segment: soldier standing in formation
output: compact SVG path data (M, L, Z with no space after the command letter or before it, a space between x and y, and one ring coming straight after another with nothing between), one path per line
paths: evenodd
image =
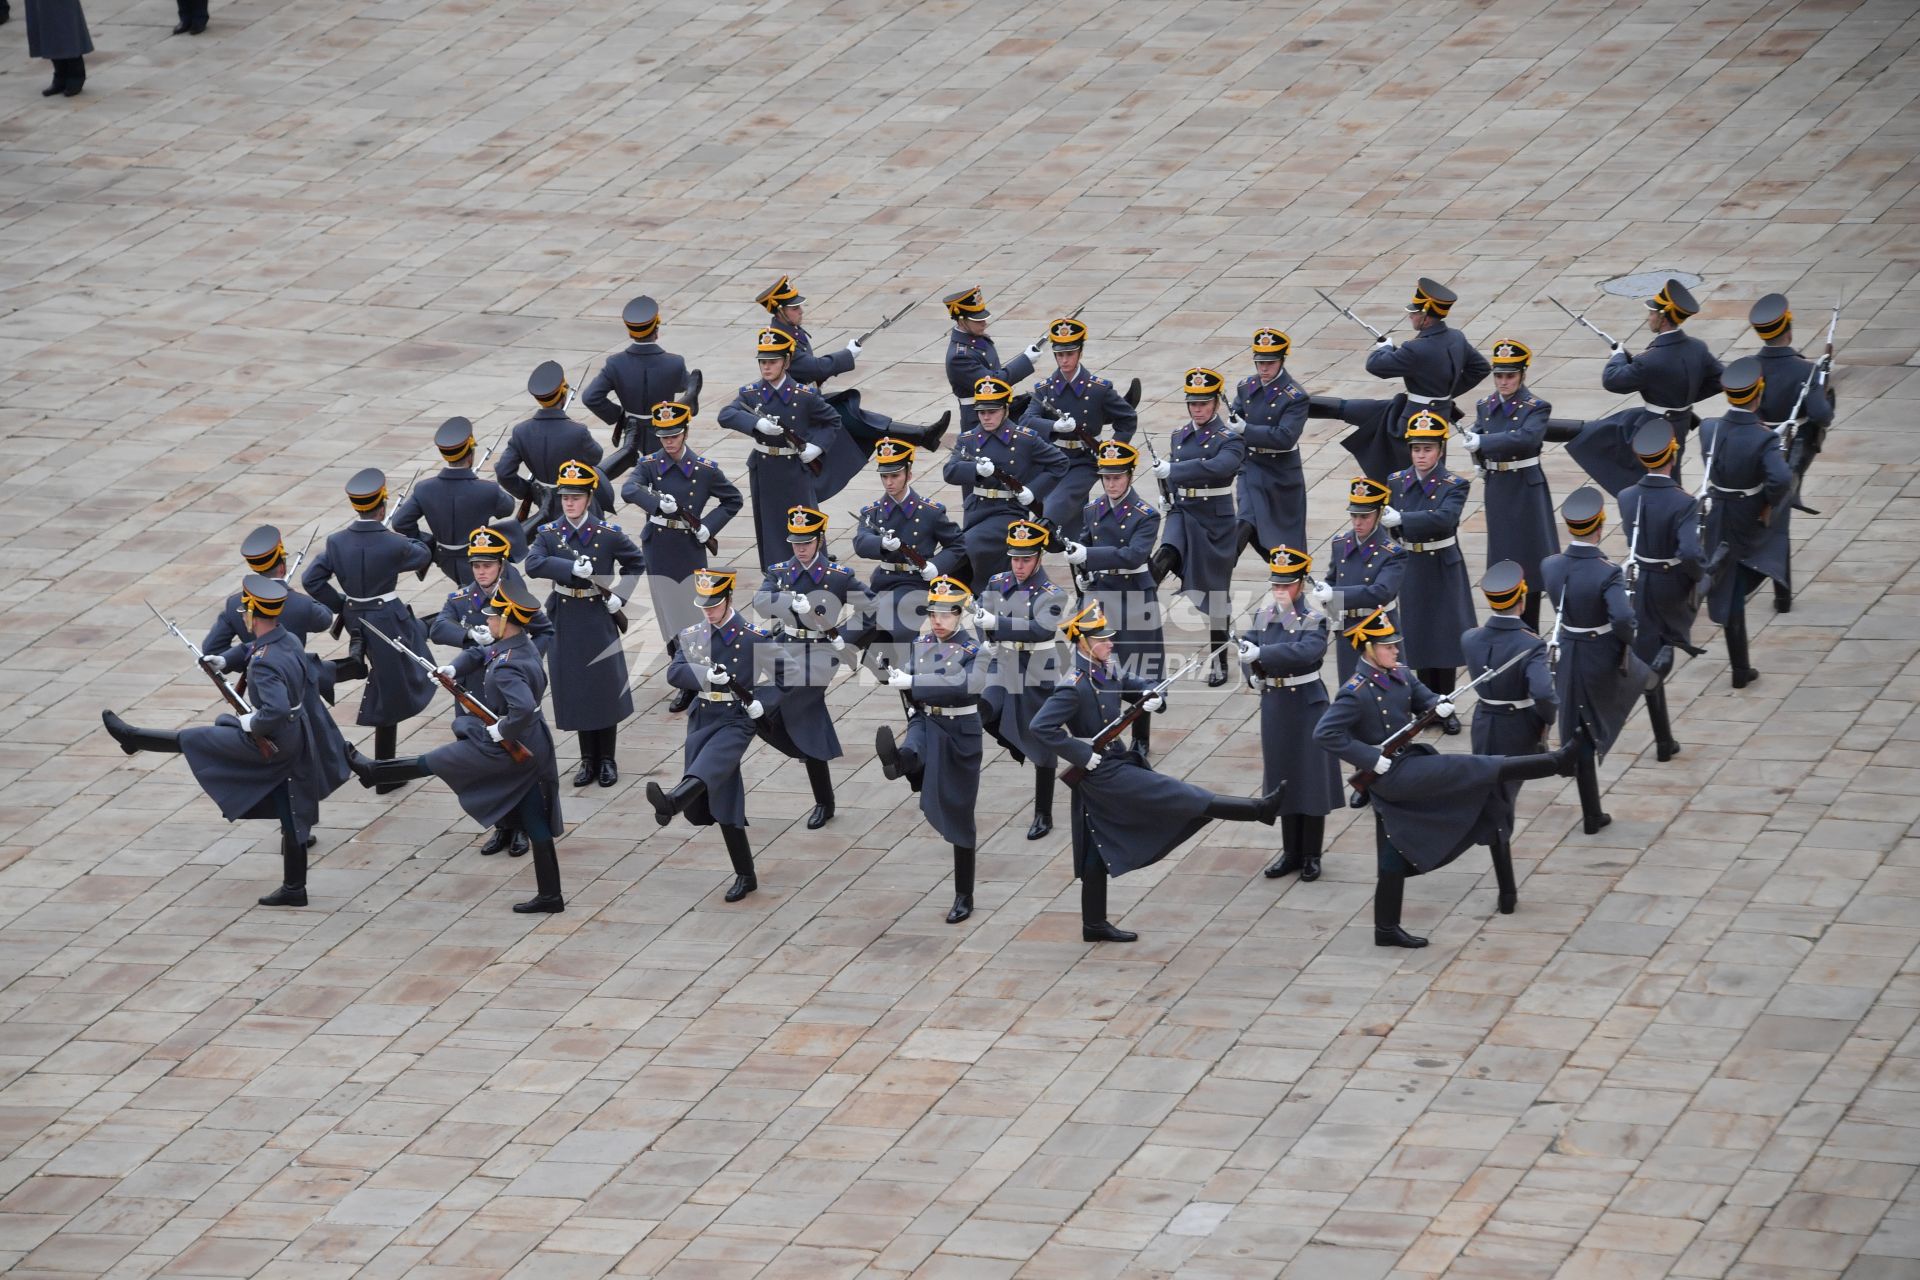
M1330 620L1321 601L1305 594L1304 587L1313 559L1294 547L1278 546L1270 553L1270 599L1256 612L1250 630L1238 640L1240 658L1259 691L1264 794L1280 794L1281 854L1263 870L1267 879L1298 873L1304 882L1320 877L1326 815L1342 801L1337 761L1314 740L1314 729L1329 703L1321 672L1329 644Z
M626 349L609 356L584 390L581 399L589 411L613 429L614 454L606 458L603 471L609 482L660 448L654 426L654 409L668 402L686 408L689 418L698 413L698 397L703 381L700 371L688 369L684 357L665 351L658 341L661 319L658 303L645 294L628 302L621 317L630 341Z
M958 580L942 576L931 583L927 608L927 632L906 650L905 661L887 669L887 684L899 691L909 715L904 737L896 743L891 726L881 725L876 732L876 755L888 780L906 778L919 797L919 806L928 823L953 849L955 898L946 918L949 924L962 922L972 914L977 846L976 813L983 754L979 699L985 684L980 641L965 629L964 616L972 596Z
M1357 476L1349 484L1348 512L1352 528L1332 538L1324 584L1329 594L1321 603L1336 602L1341 612L1337 629L1343 632L1380 609L1397 628L1398 604L1409 554L1381 523L1392 492L1385 483ZM1336 644L1336 669L1341 682L1351 676L1359 660L1358 647L1344 643Z
M1679 446L1674 475L1685 455L1687 436L1700 421L1692 407L1721 390L1721 365L1702 341L1682 332L1680 327L1699 310L1699 305L1680 282L1670 279L1655 297L1645 300L1648 328L1655 335L1639 356L1630 355L1617 341L1601 375L1603 388L1616 394L1639 393L1644 403L1584 424L1576 437L1565 446L1569 455L1607 492L1614 495L1639 481L1642 473L1632 449L1633 434L1650 418L1664 419L1672 428Z
M468 540L473 531L513 512L513 498L497 483L474 475L473 462L476 446L471 422L463 417L450 418L437 429L434 442L446 465L440 473L417 482L396 509L391 528L397 533L429 544L436 567L459 587L469 584ZM428 529L424 537L419 531L423 519Z
M320 706L313 669L299 641L276 622L289 593L282 580L250 575L242 585L243 605L247 612L249 641L230 656L227 666L244 670L242 682L254 710L239 716L221 714L213 724L172 732L131 727L112 711L103 712L104 727L128 755L143 750L183 754L198 784L228 820L276 818L281 828L282 886L259 900L262 906L306 907L307 850L320 801L333 793L347 778L347 748L331 716Z
M1445 321L1458 296L1450 289L1422 276L1405 310L1416 333L1404 346L1396 346L1389 337L1381 336L1365 360L1366 371L1378 379L1402 379L1405 388L1389 400L1354 399L1341 402L1337 415L1355 428L1341 440L1370 479L1382 480L1410 465L1404 434L1412 414L1423 409L1439 415L1450 424L1462 417L1455 400L1483 382L1491 370L1488 361L1459 331L1450 329Z
M741 387L735 400L719 412L719 425L750 437L753 453L748 462L749 491L761 568L768 568L788 557L785 529L786 512L796 506L817 507L824 457L834 448L842 433L839 418L818 394L790 377L789 367L796 345L792 334L770 328L759 331L756 346L761 382Z
M1242 422L1247 455L1238 480L1238 513L1243 547L1251 547L1265 555L1268 549L1282 546L1298 548L1306 544L1307 491L1299 450L1300 437L1308 421L1309 395L1283 368L1291 340L1279 329L1261 328L1251 340L1255 373L1238 384L1231 413Z
M1008 381L985 376L975 385L962 420L967 425L943 467L943 478L963 491L963 542L974 583L983 584L1007 568L1005 536L1009 521L1026 517L1034 505L1044 500L1067 473L1067 456L1032 430L1010 421L1009 408L1014 398Z
M1213 660L1206 678L1210 687L1225 685L1227 677L1225 654L1233 569L1240 550L1240 528L1234 505L1235 483L1245 458L1246 441L1218 417L1225 383L1211 368L1188 369L1183 382L1189 422L1174 433L1167 456L1155 463L1156 474L1171 487L1171 507L1162 527L1162 542L1150 560L1156 585L1172 573L1180 576L1182 592L1207 616Z
M1466 453L1477 460L1484 473L1488 566L1511 560L1519 565L1527 582L1538 583L1541 562L1560 549L1550 490L1540 456L1552 407L1525 387L1524 378L1531 359L1531 348L1512 338L1495 342L1490 359L1495 393L1479 402L1473 430L1462 437ZM1539 630L1539 597L1529 591L1524 598L1523 618L1528 629Z
M977 389L981 380L988 377L1011 388L1031 375L1042 350L1038 341L1004 365L988 332L989 313L977 285L947 296L942 300L954 324L945 358L946 375L959 407L959 427L964 433L977 426ZM1014 399L1009 389L1004 410L1015 423L1024 418L1031 397L1024 395Z
M470 647L438 671L466 687L478 682L478 701L496 718L490 723L475 715L456 715L453 740L413 759L369 759L351 751L350 763L364 785L378 788L432 775L448 784L471 819L498 831L510 826L530 838L536 879L536 896L513 906L515 913L559 913L565 909L554 842L563 831L555 745L540 706L548 680L528 629L541 607L522 585L500 582L488 602L489 645Z
M1401 592L1408 603L1402 610L1405 659L1426 686L1443 697L1455 688L1456 671L1463 661L1459 637L1476 622L1472 591L1457 535L1471 483L1446 468L1442 455L1451 428L1444 417L1424 410L1413 415L1404 432L1413 465L1390 478L1391 502L1381 514L1381 523L1391 529L1408 553ZM1442 719L1446 734L1460 733L1458 719L1449 714Z
M647 433L659 446L637 461L621 491L622 500L646 513L639 540L657 625L671 657L681 631L699 621L701 614L692 589L693 574L709 565L707 546L744 506L743 496L716 464L688 448L688 431L693 412L687 405L668 400L652 406ZM677 690L667 710L672 713L684 712L693 700L692 690Z
M1648 664L1655 680L1646 690L1645 698L1659 762L1667 762L1679 753L1666 700L1665 681L1674 667L1677 648L1696 656L1705 651L1693 647L1690 634L1697 614L1699 584L1705 573L1705 558L1699 538L1698 500L1681 488L1671 474L1678 447L1671 425L1662 418L1644 422L1634 438L1634 449L1646 473L1642 481L1619 494L1621 516L1632 550L1629 571L1633 575L1634 653Z
M562 464L572 460L595 466L602 460L603 449L587 427L568 416L565 409L569 388L561 364L546 360L530 376L526 388L538 407L533 417L514 426L495 468L495 480L520 503L517 516L527 528L555 520L560 512L555 495L555 479ZM602 515L613 510L613 492L603 479L593 494L596 511ZM527 475L519 474L524 465Z
M1783 451L1794 480L1791 509L1818 515L1800 500L1800 485L1810 464L1821 451L1834 415L1830 387L1816 375L1816 363L1800 355L1793 346L1792 314L1785 294L1773 293L1761 298L1750 311L1749 322L1763 344L1758 354L1764 391L1754 411L1763 423L1782 435ZM1792 594L1790 582L1775 581L1774 598L1776 612L1791 612Z
M1049 578L1040 560L1048 531L1036 522L1017 519L1007 525L1004 536L1010 568L990 578L973 613L973 624L994 655L983 698L986 729L1019 761L1030 763L1035 769L1034 814L1026 839L1039 840L1051 832L1056 763L1052 751L1034 732L1031 723L1062 675L1057 633L1071 603L1064 591Z
M604 483L595 468L577 459L562 463L554 481L562 516L538 528L527 556L527 575L554 583L544 607L554 623L555 637L547 655L557 729L578 733L580 763L571 785L611 787L619 780L615 756L619 723L634 713L626 659L619 639L625 628L624 603L631 596L645 561L638 546L618 527L590 514L592 496Z
M1149 563L1161 523L1160 513L1139 496L1131 481L1139 457L1133 444L1108 440L1100 445L1097 468L1103 494L1087 505L1078 522L1082 541L1069 541L1064 549L1067 562L1083 572L1087 597L1098 600L1115 633L1113 661L1127 674L1155 683L1167 674L1162 612ZM1150 750L1149 719L1142 716L1133 726L1133 747L1145 758Z
M1046 438L1066 455L1067 469L1045 498L1044 516L1062 529L1075 528L1096 479L1095 453L1102 443L1101 429L1111 427L1111 439L1129 442L1137 429L1136 407L1107 380L1096 376L1082 364L1087 327L1073 318L1059 318L1049 324L1049 339L1056 363L1056 373L1034 384L1030 406L1020 423Z
M1734 361L1724 372L1727 413L1701 426L1701 453L1707 461L1704 482L1708 510L1703 540L1712 581L1708 597L1709 616L1723 627L1734 689L1743 687L1760 677L1751 664L1746 613L1747 598L1768 578L1782 588L1790 584L1790 504L1794 479L1775 433L1754 412L1765 391L1762 360L1751 356Z
M922 498L912 487L914 445L885 438L877 443L873 457L884 494L859 512L852 542L854 554L879 563L869 582L875 610L864 641L888 646L881 653L894 665L904 665L903 649L916 637L927 603L929 584L942 575L964 577L965 556L960 529L947 514L945 505Z

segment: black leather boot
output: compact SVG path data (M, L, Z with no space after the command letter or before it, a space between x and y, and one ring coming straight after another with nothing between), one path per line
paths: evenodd
M835 800L828 761L807 758L805 762L806 770L815 803L804 824L808 830L818 830L834 817L835 811Z
M1169 576L1179 572L1180 556L1178 549L1163 542L1153 553L1149 561L1149 568L1152 579L1157 586Z
M1303 856L1303 863L1300 878L1304 883L1318 880L1322 872L1321 860L1324 841L1324 816L1297 815L1300 828L1300 843Z
M347 757L350 769L359 779L362 785L382 794L397 790L409 781L429 776L430 772L424 762L424 757L385 759L370 759L349 744L347 751Z
M141 751L176 753L180 751L178 732L141 729L128 724L112 711L102 710L102 724L125 753L131 755Z
M1374 913L1375 946L1389 946L1413 949L1422 948L1428 945L1428 939L1408 933L1400 924L1404 890L1404 877L1383 875L1377 879Z
M1089 853L1088 873L1081 878L1081 900L1084 942L1132 942L1138 939L1137 933L1117 928L1107 918L1107 890L1108 876L1105 866L1098 861L1098 854Z
M1264 869L1263 875L1270 880L1299 872L1305 863L1300 849L1298 815L1283 815L1279 821L1282 840L1282 853Z
M1257 821L1269 826L1274 824L1284 797L1285 786L1283 782L1265 795L1255 798L1216 795L1208 803L1204 812L1206 817L1236 821Z
M904 775L895 738L891 726L881 725L876 729L875 751L882 768L883 776L890 780L897 780Z
M522 914L563 912L565 908L554 842L550 839L532 841L536 889L536 897L513 905L513 911Z
M976 855L975 847L953 845L955 900L946 917L946 923L955 924L969 918L972 913Z
M516 829L512 832L512 836L508 849L508 857L517 858L526 856L531 850L530 838L525 831Z
M1732 688L1740 689L1758 680L1760 673L1750 665L1750 653L1744 601L1738 595L1745 585L1736 581L1736 599L1733 611L1722 628L1731 670Z
M696 691L689 689L676 689L666 708L669 714L680 714L686 712L696 699Z
M945 410L933 424L923 427L907 427L907 434L902 434L897 429L894 433L897 437L911 440L921 449L929 451L937 451L941 446L943 438L952 420L952 410Z
M1229 641L1228 630L1223 626L1210 627L1209 637L1209 649L1212 653L1206 680L1208 687L1220 687L1226 684L1229 679L1226 654L1222 649Z
M272 907L304 907L308 905L306 886L307 861L305 843L290 832L282 831L283 882L279 889L258 899L260 905Z
M377 761L387 762L395 755L397 744L397 725L376 726L374 737L374 755ZM422 775L410 774L403 777L384 776L373 788L376 794L387 794L402 789L406 781Z
M1681 753L1681 747L1673 737L1664 684L1660 682L1650 687L1644 694L1650 725L1654 733L1657 761L1666 762Z
M735 876L734 880L724 895L724 900L729 903L737 902L758 888L753 859L745 827L722 826L721 830Z
M579 731L577 735L581 763L572 779L572 785L577 788L589 785L598 777L598 765L596 753L597 735L591 731Z
M1555 776L1574 776L1584 744L1577 736L1553 752L1507 757L1499 764L1497 779L1502 782L1531 780Z
M504 851L512 844L517 833L508 826L496 826L478 851L483 856L492 856Z
M1597 776L1597 756L1591 745L1583 740L1575 739L1577 748L1575 777L1583 818L1583 831L1589 835L1596 834L1611 823L1611 816L1601 809Z
M1034 816L1026 835L1029 841L1039 840L1050 834L1053 828L1052 811L1056 772L1053 768L1035 767L1035 803Z
M617 784L618 774L615 758L617 734L617 727L607 727L596 732L596 757L597 761L596 780L600 787L609 788Z
M649 781L646 788L648 799L654 808L658 825L667 826L674 816L684 811L704 790L704 783L696 777L690 775L682 778L670 792L663 790L657 782Z
M1134 723L1131 730L1132 749L1139 754L1143 762L1150 761L1151 741L1151 730L1152 712L1138 718Z
M1500 914L1513 914L1517 904L1517 889L1515 880L1509 836L1503 832L1495 835L1490 844L1490 852L1498 889L1497 907Z

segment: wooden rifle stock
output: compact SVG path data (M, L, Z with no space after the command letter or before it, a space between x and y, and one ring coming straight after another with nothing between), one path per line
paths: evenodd
M1440 718L1434 708L1429 708L1392 736L1380 748L1381 754L1390 759L1394 758L1422 732L1438 723ZM1374 769L1359 769L1348 778L1348 786L1358 796L1364 797L1371 785L1379 775Z
M454 699L461 708L488 725L497 724L500 718L488 709L450 677L437 670L433 673L435 679ZM527 749L516 741L503 738L499 744L516 763L525 764L532 760L532 755Z

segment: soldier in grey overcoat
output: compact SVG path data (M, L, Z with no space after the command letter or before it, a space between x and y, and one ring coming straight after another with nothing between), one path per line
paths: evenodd
M603 449L588 427L569 416L566 410L570 388L560 363L546 360L530 374L526 389L538 407L533 417L514 425L494 470L497 483L520 502L516 516L528 529L552 521L560 514L554 482L559 469L567 460L597 465L603 457ZM603 478L594 495L595 514L604 516L615 508L612 486Z
M1460 635L1477 622L1471 586L1458 534L1471 483L1445 466L1444 452L1451 425L1438 414L1422 411L1413 415L1404 433L1413 465L1389 478L1391 497L1380 518L1408 554L1402 585L1400 618L1405 660L1433 692L1444 696L1455 688L1457 668L1461 665ZM1445 733L1460 733L1457 720L1447 716Z
M1087 597L1098 600L1115 634L1113 660L1128 674L1157 683L1167 673L1163 613L1149 563L1161 526L1161 514L1132 486L1139 455L1133 445L1119 441L1103 441L1096 462L1103 494L1086 505L1078 522L1078 540L1068 540L1064 556ZM1150 754L1150 717L1142 717L1134 723L1132 744L1144 759Z
M1232 576L1242 543L1235 503L1235 485L1246 456L1245 438L1219 415L1225 382L1212 369L1194 368L1186 372L1183 383L1189 422L1174 432L1167 455L1156 460L1154 472L1167 487L1171 506L1162 524L1161 542L1150 563L1156 584L1173 574L1181 579L1181 591L1207 616L1210 630L1209 648L1216 653L1206 680L1211 687L1223 686L1228 679L1226 659Z
M1049 439L1066 456L1069 468L1048 494L1043 504L1044 515L1062 529L1072 529L1080 519L1097 476L1096 453L1106 440L1130 441L1137 428L1136 405L1107 379L1096 376L1081 363L1088 331L1085 325L1070 317L1056 319L1049 324L1049 340L1056 363L1056 373L1034 384L1029 407L1020 424ZM1139 388L1136 378L1129 392L1137 400ZM1102 428L1111 428L1110 437L1102 437Z
M854 554L879 563L869 579L874 612L860 641L867 645L883 645L880 655L895 665L904 665L904 649L915 637L923 621L929 583L943 575L965 578L966 556L961 531L942 504L923 497L912 486L915 445L889 439L878 442L873 456L883 492L881 497L860 510L852 539Z
M1034 815L1026 839L1039 840L1051 832L1056 763L1051 750L1032 732L1031 723L1064 672L1057 634L1063 619L1073 611L1071 597L1049 578L1040 559L1049 533L1034 521L1014 520L1005 531L1010 569L990 579L977 602L971 623L991 649L990 674L982 697L986 728L1017 760L1032 764L1035 770Z
M1250 547L1265 561L1273 548L1283 546L1298 548L1306 545L1307 490L1298 446L1308 419L1309 395L1283 367L1291 345L1289 336L1276 328L1258 329L1251 340L1255 373L1237 385L1230 413L1242 423L1241 433L1246 443L1246 457L1238 482L1238 511L1243 548Z
M1332 539L1321 585L1310 590L1326 593L1321 603L1339 611L1336 630L1343 632L1378 609L1386 608L1388 618L1398 626L1398 604L1409 554L1380 522L1392 492L1385 483L1357 476L1350 481L1347 506L1351 528ZM1352 644L1336 644L1336 670L1341 682L1351 676L1360 656Z
M669 403L686 407L689 417L697 415L702 376L699 370L689 370L683 357L664 350L659 342L660 308L653 298L643 295L630 301L623 310L623 322L630 340L627 348L608 357L583 391L581 400L598 419L613 427L613 453L605 457L601 469L610 482L623 474L640 458L653 454L659 447L653 414L657 405Z
M1742 688L1760 677L1751 662L1746 614L1747 598L1766 580L1782 585L1790 584L1790 525L1793 476L1777 435L1760 420L1754 409L1765 391L1763 366L1756 356L1736 360L1724 371L1728 412L1701 425L1700 451L1705 463L1702 500L1708 505L1703 545L1707 553L1711 585L1707 594L1708 616L1723 626L1734 689Z
M756 346L761 382L740 387L736 399L718 413L719 426L748 436L753 452L748 460L749 491L760 565L765 570L789 555L785 534L786 512L795 506L818 507L825 458L844 434L839 417L816 392L796 381L788 372L795 345L792 334L770 328L759 331Z
M1645 697L1659 761L1664 763L1681 752L1673 734L1664 684L1675 665L1677 648L1697 657L1705 652L1691 643L1691 632L1698 613L1700 584L1705 575L1706 558L1700 539L1699 500L1679 487L1671 474L1678 445L1670 424L1660 418L1642 424L1633 445L1647 476L1619 495L1621 518L1629 539L1628 584L1635 615L1634 651L1649 667L1657 681L1648 687Z
M470 534L495 519L507 517L514 511L513 497L495 481L477 476L472 469L476 445L469 419L455 416L437 428L434 443L446 464L439 474L417 481L395 511L391 526L396 533L428 543L436 566L456 585L465 586L471 581L467 551ZM424 536L419 530L423 520L427 527Z
M1483 474L1488 566L1509 560L1519 564L1528 582L1538 583L1540 562L1561 549L1552 498L1540 455L1552 407L1527 389L1524 380L1532 349L1515 339L1499 339L1492 347L1494 394L1478 402L1475 424L1460 437L1465 454L1479 464ZM1523 617L1528 628L1538 631L1541 600L1536 592L1525 597Z
M25 0L25 20L29 57L49 59L53 67L52 83L41 92L43 97L62 95L70 97L80 94L86 79L84 56L94 51L80 0Z
M988 336L988 323L991 313L985 305L980 290L976 285L944 297L943 303L954 323L945 358L946 375L959 407L959 426L962 432L971 431L977 424L977 388L982 378L993 378L1010 388L1032 375L1043 348L1037 341L1009 361L1002 363L992 338ZM1017 423L1024 418L1031 401L1029 395L1012 396L1010 391L1004 402L1009 419Z
M1642 473L1631 446L1636 431L1650 419L1666 420L1673 429L1680 448L1673 472L1678 479L1689 435L1700 420L1693 406L1721 391L1721 364L1703 341L1681 331L1681 326L1700 309L1698 303L1679 281L1669 279L1656 296L1645 300L1648 330L1654 335L1640 355L1631 355L1616 341L1602 372L1602 387L1617 394L1638 393L1644 403L1583 424L1565 449L1596 483L1613 495L1638 482Z
M1355 399L1339 402L1337 416L1356 427L1340 441L1356 458L1366 476L1379 481L1410 464L1404 432L1411 415L1424 409L1436 413L1451 423L1463 417L1456 401L1489 376L1490 364L1460 331L1449 328L1445 321L1458 297L1451 289L1422 276L1405 309L1415 333L1403 346L1382 335L1364 360L1366 371L1378 379L1403 381L1404 389L1389 400Z

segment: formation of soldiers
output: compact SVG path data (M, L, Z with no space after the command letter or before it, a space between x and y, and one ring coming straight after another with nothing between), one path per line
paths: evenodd
M1057 781L1069 784L1071 845L1087 941L1132 941L1107 918L1107 879L1159 861L1214 819L1279 825L1269 877L1320 877L1326 816L1343 804L1372 807L1377 847L1376 944L1426 946L1400 925L1404 881L1487 845L1503 913L1517 909L1510 840L1521 782L1553 775L1576 777L1585 832L1605 827L1595 768L1644 701L1661 762L1679 753L1664 688L1704 598L1724 633L1734 688L1756 680L1745 628L1748 597L1771 581L1777 610L1791 609L1789 518L1832 419L1831 348L1816 362L1796 353L1787 298L1768 294L1749 313L1761 350L1724 365L1682 327L1700 308L1677 280L1646 301L1650 342L1636 355L1613 339L1602 383L1644 403L1589 423L1561 421L1528 386L1529 345L1501 337L1484 356L1446 322L1457 295L1422 277L1406 308L1415 335L1400 346L1378 330L1367 371L1402 388L1387 400L1314 397L1287 373L1288 335L1260 327L1239 383L1197 367L1181 380L1187 415L1159 453L1138 420L1139 379L1122 392L1083 363L1089 330L1071 315L1003 362L978 288L950 294L947 368L960 426L940 473L963 494L957 518L913 487L920 455L940 451L951 413L926 426L891 420L824 382L853 372L869 334L822 355L802 324L804 299L786 277L757 296L769 317L754 339L759 379L740 387L716 420L750 441L745 492L689 443L704 378L660 345L660 306L641 296L622 315L631 344L606 360L580 399L613 432L609 448L569 412L574 390L558 362L541 363L526 384L537 411L507 431L489 479L469 420L451 418L433 436L445 467L393 499L382 471L361 470L345 486L352 517L302 568L274 527L257 528L239 548L247 570L195 654L235 713L174 733L103 720L124 750L178 751L227 818L275 818L282 831L282 883L262 905L302 906L318 804L351 776L381 792L437 776L489 834L481 853L533 854L537 890L516 912L564 910L557 840L564 830L555 730L577 735L576 788L617 784L617 727L635 712L623 639L629 603L644 586L668 654L669 713L688 717L680 778L644 788L658 824L719 825L733 870L728 903L758 889L741 762L756 739L805 764L816 830L835 818L832 763L845 755L825 695L837 676L863 667L901 695L905 727L882 726L873 745L886 779L907 781L927 822L954 850L952 923L973 912L979 787L988 737L1035 774L1029 840L1052 832ZM1220 795L1153 770L1150 722L1189 672L1224 686L1234 660L1261 702L1262 780L1257 796ZM1314 418L1347 423L1349 524L1317 559L1308 550L1301 436ZM1475 476L1449 466L1449 453L1479 468L1489 532L1482 623L1459 534ZM1169 578L1208 622L1207 650L1177 663L1166 645L1162 591ZM455 700L451 741L415 758L396 755L397 726L428 708L440 688ZM872 463L880 495L860 509L843 563L822 508ZM374 756L347 745L323 704L356 679ZM1555 506L1540 458L1559 441L1594 480ZM432 619L400 600L400 579L438 569L454 587ZM715 564L721 531L750 510L758 571ZM1267 567L1268 592L1236 618L1231 576L1249 550ZM1471 694L1471 753L1440 753L1420 736L1462 734L1458 705ZM1629 550L1619 563L1601 549L1612 495ZM322 632L348 639L346 656L321 661L305 646ZM641 513L637 536L608 519L620 501ZM1681 480L1689 445L1704 462L1694 490ZM1050 350L1055 372L1015 394ZM1703 421L1696 406L1719 393L1729 409ZM1331 649L1339 681L1331 695L1322 672Z

